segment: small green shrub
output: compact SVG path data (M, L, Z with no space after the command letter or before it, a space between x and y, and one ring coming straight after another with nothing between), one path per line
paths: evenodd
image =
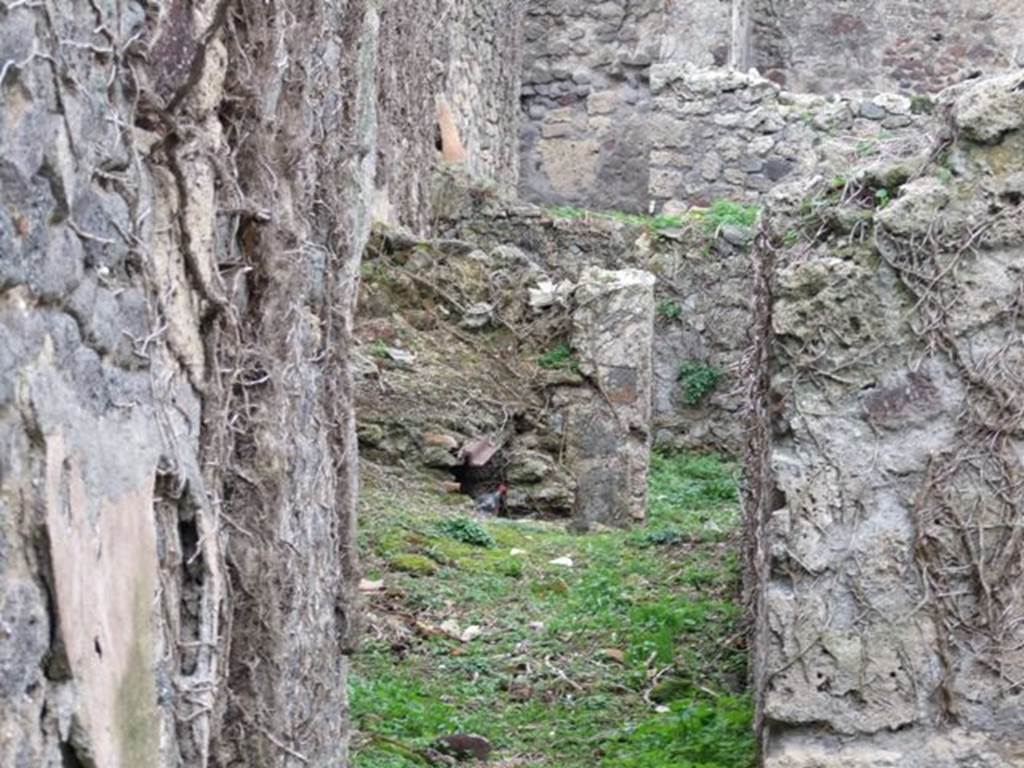
M456 518L442 521L438 525L438 529L441 534L460 542L470 545L489 548L495 546L495 540L480 524L469 518Z
M672 546L687 542L687 536L681 531L673 527L664 527L640 532L631 539L637 546L642 547Z
M683 400L686 405L693 406L697 405L716 388L722 375L720 370L702 361L691 360L683 363L680 367L678 377L683 389Z
M891 195L888 189L883 187L875 190L874 196L877 207L884 207L891 201Z
M563 342L541 354L538 358L538 365L542 368L548 370L555 370L566 369L578 372L579 364L575 358L569 345Z
M657 316L666 320L678 320L682 314L682 307L678 302L670 300L663 300L657 304L656 309Z

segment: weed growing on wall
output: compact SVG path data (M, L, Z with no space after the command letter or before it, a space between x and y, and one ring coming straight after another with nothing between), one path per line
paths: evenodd
M539 366L546 370L570 370L576 372L579 368L579 363L573 354L570 346L566 343L562 343L541 354L537 360Z
M679 368L678 380L681 384L683 392L683 402L690 407L700 404L717 386L723 373L717 368L703 361L691 360L683 363Z
M755 205L748 205L728 200L720 200L714 202L709 208L693 212L699 218L708 234L714 234L725 225L731 225L749 228L753 227L756 222L760 208Z
M664 214L656 216L649 216L619 211L593 211L570 206L557 206L548 209L549 214L555 218L581 221L604 220L617 222L654 231L680 228L686 224L686 218L680 215L672 215Z
M376 340L368 346L368 351L371 356L379 358L385 358L389 357L389 353L387 344L380 340Z
M678 320L682 314L682 307L677 301L669 300L663 300L658 303L656 307L656 313L659 318L670 321Z

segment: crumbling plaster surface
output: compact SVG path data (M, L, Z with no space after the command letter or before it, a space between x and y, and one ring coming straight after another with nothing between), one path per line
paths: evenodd
M1021 177L1024 170L1024 75L1013 73L962 86L939 97L948 126L938 144L922 146L917 158L853 173L855 187L825 206L803 240L777 252L762 238L760 255L771 276L770 332L761 337L763 388L754 402L755 432L767 441L767 452L752 451L748 465L752 523L760 530L755 553L760 587L754 673L769 767L864 765L1009 768L1024 762L1021 633L1024 605L1019 587L1024 560L1020 543L1023 371L1021 296L1024 254ZM822 194L813 182L776 189L768 212L772 228L800 227L804 201ZM872 203L873 189L894 175L903 179L891 204Z

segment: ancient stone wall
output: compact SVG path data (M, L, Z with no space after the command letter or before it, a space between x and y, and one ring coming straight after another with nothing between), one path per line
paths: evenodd
M577 487L574 512L578 523L585 526L594 523L625 525L647 518L647 473L651 452L652 358L654 318L654 275L638 269L605 270L595 267L584 268L573 293L572 347L579 359L578 370L590 386L570 392L561 389L552 404L564 409L565 459L575 475Z
M438 104L441 99L451 111L466 151L465 169L477 180L490 182L506 195L515 191L518 179L518 94L522 66L523 4L516 0L387 0L381 7L381 53L378 70L380 140L378 146L376 218L423 230L431 218L430 173L437 156Z
M442 221L439 233L486 251L511 245L528 255L557 282L565 278L575 284L586 266L608 269L634 267L654 274L657 313L654 324L651 434L655 444L661 448L721 450L738 455L743 443L741 361L746 346L749 311L749 265L745 254L750 233L737 226L718 233L697 222L679 229L659 232L599 216L588 220L562 220L531 205L485 204L477 208L463 207L453 219ZM715 389L697 402L688 402L680 382L680 366L687 362L710 366L721 374Z
M753 379L754 441L748 462L748 508L756 589L755 678L767 767L852 766L1011 768L1024 760L1020 680L1024 679L1022 573L1024 358L1024 209L1024 73L986 79L944 93L939 141L922 145L915 158L856 170L853 185L831 199L826 184L809 180L776 190L767 216L773 236L759 241L758 340ZM883 184L894 192L891 202L876 195ZM801 233L783 248L782 230Z
M646 471L651 447L652 345L654 334L654 276L641 270L582 267L571 273L544 262L539 253L508 243L447 239L423 242L393 231L375 241L368 254L357 316L359 439L367 460L391 465L400 463L413 472L435 477L439 487L476 498L507 484L506 514L572 518L581 530L595 524L625 526L646 516Z
M648 169L646 126L650 105L649 71L653 62L688 62L706 66L727 64L730 55L732 15L730 2L675 3L653 0L580 3L563 0L531 0L525 30L525 54L522 97L521 195L532 201L569 203L600 209L645 210Z
M755 74L743 74L728 70L696 70L688 66L658 65L651 69L652 109L646 120L649 164L649 181L646 198L652 210L681 210L691 206L706 206L719 199L758 202L773 186L794 174L832 173L843 177L845 168L868 157L898 155L905 151L909 139L917 140L927 114L933 106L930 100L888 94L824 97L780 91L773 83Z
M348 353L359 261L369 233L376 161L402 159L403 181L414 187L432 173L435 119L433 90L395 95L378 111L378 82L409 64L392 36L379 46L377 6L364 0L148 3L78 0L65 3L8 3L0 9L0 633L0 764L134 766L347 765L346 661L357 626L354 524L356 443ZM514 145L503 111L515 101L514 15L503 15L513 4L460 4L447 18L438 67L482 175L510 163ZM413 151L390 136L378 149L378 120L420 111L426 120ZM417 225L427 204L409 196L396 214ZM507 59L483 57L497 39Z
M976 72L989 73L1024 64L1024 7L1016 0L851 0L823 3L812 0L759 0L754 3L751 35L752 63L763 74L790 90L825 94L860 89L913 93L936 92Z
M646 69L645 100L631 105L619 89L606 90L546 112L538 120L539 134L524 141L524 162L534 162L533 174L542 174L554 184L549 191L531 195L543 201L583 204L587 207L650 211L675 211L724 199L758 202L771 187L791 174L833 167L839 174L843 167L864 157L899 152L899 143L918 132L916 125L933 106L927 97L912 98L891 94L854 95L828 98L782 91L766 78L725 69L696 69L689 64L655 64ZM612 177L625 179L631 185L628 190ZM627 142L619 134L632 124ZM625 109L633 118L618 114Z
M885 2L878 0L847 0L839 4L797 0L756 0L574 4L535 0L528 13L522 97L521 195L534 202L648 213L675 198L686 204L705 202L717 195L755 199L797 165L806 170L820 160L813 155L819 144L827 154L839 135L848 143L888 139L906 123L911 108L905 99L876 101L877 93L927 94L977 74L1024 64L1024 7L1013 0L984 0L979 4L960 0ZM745 73L748 65L787 90L776 93ZM918 112L930 109L927 98L912 102Z

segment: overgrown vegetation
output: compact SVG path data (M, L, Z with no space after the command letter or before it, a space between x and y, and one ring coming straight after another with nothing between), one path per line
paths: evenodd
M690 360L682 363L679 370L678 379L682 387L683 395L683 401L686 405L693 406L700 404L717 386L723 373L717 368L703 361Z
M657 231L679 228L686 224L686 218L680 215L668 215L664 214L655 216L629 213L621 211L595 211L569 206L557 206L548 209L550 214L556 218L587 221L596 220L615 221L629 225Z
M749 205L727 200L715 201L708 209L694 209L693 213L701 222L707 234L714 234L725 225L731 225L749 228L753 227L756 222L760 208L755 205Z
M415 754L437 737L457 731L478 733L495 743L499 765L548 768L748 768L752 765L751 706L742 689L746 663L739 628L739 568L733 539L738 524L736 466L714 456L656 455L651 470L648 526L626 534L616 531L574 536L560 523L467 518L463 499L409 487L408 481L369 471L364 493L362 538L369 578L384 580L384 589L371 595L369 637L355 663L351 684L353 715L359 730L354 747L357 768L410 768L419 764ZM437 565L433 575L395 571L390 564L398 553L418 555ZM495 542L484 548L451 533L471 529L459 521L473 522ZM479 627L479 636L464 642L457 635L467 627ZM567 556L574 566L552 562Z
M755 225L760 208L756 205L750 205L728 200L718 200L707 208L693 208L683 214L663 214L655 216L648 216L617 211L591 211L569 206L561 206L548 209L549 213L556 218L575 220L603 220L615 221L647 229L654 232L681 229L692 224L699 226L707 236L714 236L722 226L731 225L749 228Z
M371 356L379 358L385 358L389 357L389 353L387 344L381 340L377 340L368 345L368 352Z

